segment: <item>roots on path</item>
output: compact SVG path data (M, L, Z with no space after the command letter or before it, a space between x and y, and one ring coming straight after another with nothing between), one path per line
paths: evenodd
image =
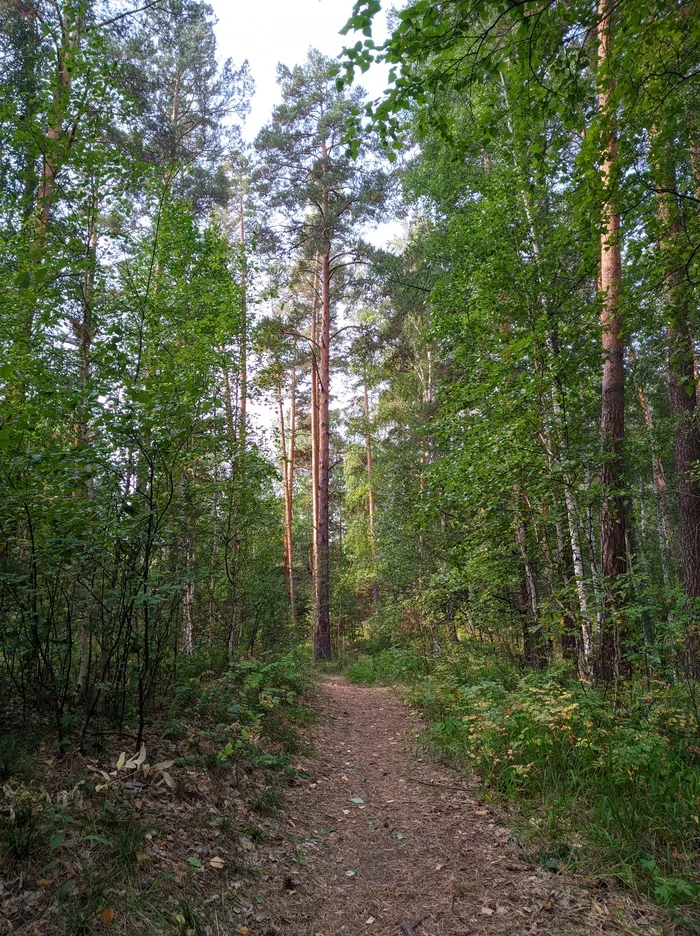
M305 763L310 779L298 783L288 796L288 842L275 862L276 868L259 887L257 909L248 933L285 936L339 936L343 934L385 936L461 936L496 933L523 936L606 933L659 934L666 931L663 913L623 894L584 888L570 879L524 863L508 841L509 835L487 808L477 805L478 787L415 751L416 724L408 710L390 689L357 687L336 676L327 679L318 693L319 721L315 730L316 758Z

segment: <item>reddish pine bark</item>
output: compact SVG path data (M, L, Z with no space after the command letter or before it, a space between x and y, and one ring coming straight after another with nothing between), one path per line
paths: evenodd
M602 452L601 486L602 492L601 524L601 566L606 588L606 608L595 667L596 675L600 681L606 682L620 675L620 637L615 598L615 588L626 571L624 472L622 445L624 438L624 361L623 322L620 305L621 281L620 218L614 192L614 179L617 157L617 136L613 103L614 82L610 74L611 23L614 7L613 0L599 0L598 51L599 89L599 107L606 134L601 169L604 192L601 223L601 254L599 284L600 295L603 363L601 420Z

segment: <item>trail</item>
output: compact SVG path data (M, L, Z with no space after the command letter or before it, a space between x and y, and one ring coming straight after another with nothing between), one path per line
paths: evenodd
M415 744L419 723L390 689L352 686L339 676L326 679L315 700L321 714L314 732L316 758L304 762L310 778L298 781L287 798L287 844L258 888L256 913L249 932L283 936L339 936L343 934L401 936L403 919L414 927L416 936L461 936L497 933L524 936L607 933L658 934L664 931L663 914L622 893L587 888L569 878L526 863L509 842L509 833L488 808L478 804L478 785L421 755Z

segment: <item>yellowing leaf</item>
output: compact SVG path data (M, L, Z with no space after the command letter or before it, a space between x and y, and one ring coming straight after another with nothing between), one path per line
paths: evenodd
M150 768L151 771L158 771L162 772L167 770L175 764L176 760L167 760L152 765Z
M100 916L104 925L108 927L112 925L116 915L116 911L112 908L106 908L101 912Z
M119 757L116 766L117 770L121 770L126 762L126 753L122 752Z

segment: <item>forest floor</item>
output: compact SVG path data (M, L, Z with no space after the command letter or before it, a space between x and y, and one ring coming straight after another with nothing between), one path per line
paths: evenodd
M554 874L525 860L492 809L480 803L478 783L434 762L416 745L421 724L391 689L350 685L342 676L326 678L314 700L319 718L313 731L315 756L301 761L306 773L285 796L286 842L278 838L273 862L274 872L258 881L253 905L238 932L246 936L339 936L343 934L385 936L486 936L491 933L543 936L602 933L657 934L675 931L665 913L626 892L562 873Z
M424 726L393 689L350 685L342 676L327 677L307 700L317 712L312 726L306 708L301 723L286 728L282 712L274 724L287 731L294 753L283 769L256 765L250 754L256 752L267 763L283 745L262 737L238 762L222 750L219 730L231 734L231 724L213 728L200 714L182 725L178 740L165 740L155 727L146 737L150 771L123 763L123 737L97 755L48 756L33 780L0 789L0 936L157 936L490 936L557 936L561 934L632 934L646 936L681 933L665 912L604 881L588 881L532 864L496 811L482 801L485 794L477 781L434 761L418 744Z

